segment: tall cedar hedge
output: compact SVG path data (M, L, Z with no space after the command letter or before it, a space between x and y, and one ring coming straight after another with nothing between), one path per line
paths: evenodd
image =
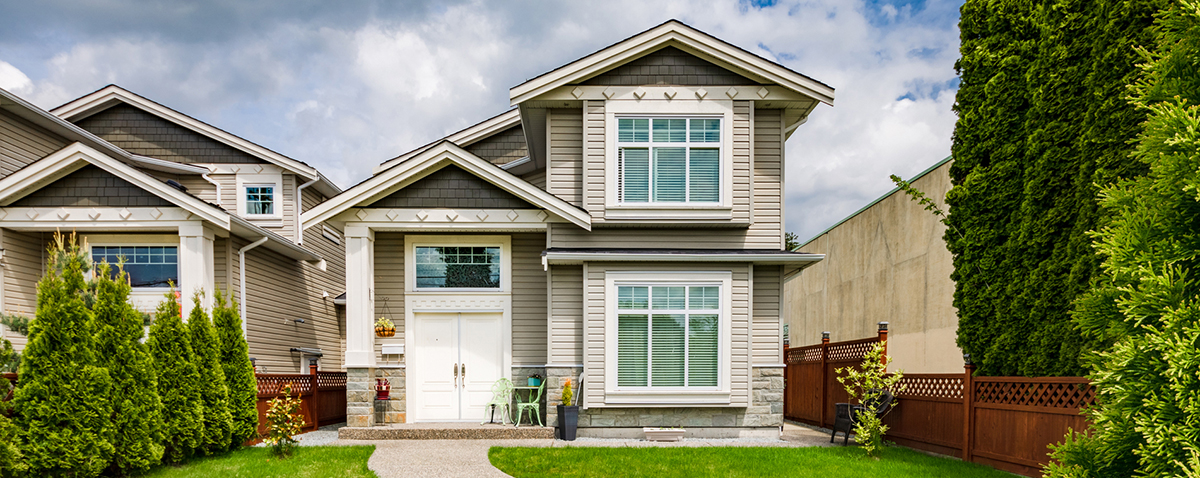
M959 117L954 133L948 223L962 233L944 236L954 257L955 303L960 316L958 343L985 375L1081 375L1081 352L1103 345L1085 338L1071 323L1072 302L1090 287L1100 268L1087 233L1104 224L1096 202L1098 185L1145 173L1145 164L1127 158L1144 115L1125 101L1139 61L1134 46L1150 44L1152 18L1166 0L1059 0L1035 3L1006 0L967 0L960 13L961 57L956 67L962 79L954 109Z
M37 286L36 319L31 325L14 400L21 436L21 449L32 476L96 476L106 467L113 452L112 404L111 395L112 382L106 369L98 365L93 338L97 329L88 303L93 297L83 276L91 262L75 241L57 234L50 248L47 272Z
M108 370L114 386L112 396L114 434L112 441L114 452L109 468L111 474L122 475L146 471L161 460L163 449L161 442L163 438L161 415L162 409L153 360L147 347L142 341L144 334L143 317L128 300L131 289L127 273L118 268L115 279L111 272L112 265L103 262L96 265L95 284L96 298L93 310L97 326L95 351L101 364Z
M180 306L172 290L157 307L147 344L153 358L158 381L158 388L163 407L164 463L178 463L193 455L202 446L204 413L200 392L199 374L187 327L182 323Z
M230 448L235 448L257 435L258 422L257 399L257 384L252 363L249 361L248 346L242 331L242 322L238 310L238 303L227 299L221 291L217 289L215 305L213 309L213 322L220 346L220 360L227 385L229 408L232 421Z
M9 417L12 406L10 402L3 400L12 389L11 383L0 375L0 477L19 476L25 472L26 466L18 445L20 436L17 428ZM12 344L7 340L0 337L0 363L4 363L12 358L15 354Z
M194 351L199 379L200 396L204 411L203 418L203 434L198 451L208 455L225 451L229 448L231 441L231 420L228 405L228 389L219 357L220 344L208 315L203 309L199 291L193 298L194 305L188 318L189 337Z

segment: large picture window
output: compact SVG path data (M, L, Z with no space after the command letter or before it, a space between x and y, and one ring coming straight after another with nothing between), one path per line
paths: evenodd
M123 263L124 270L129 274L131 286L137 288L162 288L169 287L171 283L178 285L178 248L174 246L91 246L92 260L97 263L105 261L114 266L111 272L115 278L118 271L115 265Z
M719 326L721 318L720 285L617 285L617 385L621 387L717 387L719 379Z
M721 140L721 118L639 117L617 118L618 200L622 203L716 203L720 202Z
M492 246L468 246L434 247L417 246L415 250L416 288L433 288L498 289L501 285L501 258L500 247Z

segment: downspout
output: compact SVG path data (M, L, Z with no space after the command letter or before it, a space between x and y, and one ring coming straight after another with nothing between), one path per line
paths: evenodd
M320 180L320 176L318 174L315 178L297 187L295 199L296 203L295 222L295 231L297 244L303 244L303 236L301 228L301 215L303 206L302 199L302 190Z
M220 183L212 179L207 175L211 173L205 173L201 175L202 179L212 184L216 187L216 199L215 204L219 206L223 203L221 203L221 194L222 188Z
M245 254L250 250L268 241L268 237L265 236L238 250L239 260L239 300L240 310L239 310L242 326L243 337L247 337L247 325L248 323L246 315L246 269Z

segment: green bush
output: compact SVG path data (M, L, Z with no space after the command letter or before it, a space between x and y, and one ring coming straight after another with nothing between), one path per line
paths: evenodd
M50 248L47 272L37 286L36 320L31 323L14 401L23 454L31 474L36 476L51 475L96 476L107 466L113 451L111 383L107 370L97 365L93 339L95 330L92 313L88 306L90 292L84 278L91 262L72 236L69 241L57 233Z
M114 434L112 441L114 452L109 468L111 473L121 475L143 472L160 462L163 453L162 438L161 404L153 360L147 347L141 341L144 335L142 313L136 310L128 300L131 289L127 274L119 268L115 278L110 273L111 265L103 262L95 266L96 298L93 308L97 328L95 349L100 364L107 369L114 385L112 396Z
M1091 379L1096 389L1096 407L1089 412L1091 428L1087 434L1073 434L1053 451L1056 462L1046 469L1050 477L1197 476L1200 464L1200 353L1200 240L1195 233L1200 227L1200 46L1200 3L1181 2L1163 14L1158 24L1156 53L1145 53L1144 76L1133 84L1133 104L1149 115L1136 144L1133 156L1149 168L1148 175L1120 181L1104 189L1101 204L1113 220L1095 234L1097 249L1103 259L1103 275L1077 305L1075 319L1083 331L1094 340L1113 344L1090 358Z
M163 404L164 461L168 463L178 463L189 457L201 446L203 434L203 403L201 399L197 360L194 354L187 329L182 322L180 306L172 290L158 306L147 343L153 359L158 382L158 390Z
M6 478L23 474L27 468L22 455L18 446L19 433L17 428L8 417L12 405L4 399L12 389L8 380L0 376L0 477ZM11 343L7 340L0 338L0 363L4 363L10 360L15 353Z
M292 454L297 442L293 435L299 434L303 425L303 418L300 414L301 399L292 396L291 385L290 383L284 387L279 396L270 401L266 415L267 423L267 435L264 442L273 449L274 455L287 457Z
M190 313L188 323L189 335L195 356L199 379L200 396L203 404L203 435L199 450L208 455L228 450L231 442L231 422L228 399L228 389L220 359L220 345L209 318L201 303L201 293L197 292L193 297L194 305Z
M859 369L849 367L835 369L836 378L838 382L844 385L850 399L855 403L865 405L878 403L885 391L896 392L896 386L904 376L902 370L889 374L886 369L893 359L884 352L886 343L880 342L873 345L863 358ZM873 413L863 413L856 416L854 431L856 442L862 445L868 456L878 457L884 446L883 437L889 426L882 424L882 418Z
M220 360L228 390L229 409L232 419L231 448L235 448L257 436L258 421L257 400L257 383L252 363L249 361L248 348L242 329L242 321L239 315L237 302L228 300L224 294L218 289L216 293L213 320L220 346Z

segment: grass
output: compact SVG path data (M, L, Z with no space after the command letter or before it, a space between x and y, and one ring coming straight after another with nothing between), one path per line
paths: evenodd
M298 447L290 458L282 459L273 456L268 448L246 447L224 455L192 460L180 466L162 466L154 469L144 476L177 478L204 477L238 478L243 477L294 477L298 478L313 477L376 477L375 473L368 469L367 462L375 447L371 446L322 446L318 447Z
M860 447L810 448L752 447L644 448L567 447L563 448L516 448L494 447L488 452L491 463L504 472L517 478L549 476L574 477L703 477L707 476L738 477L818 477L824 478L869 476L873 478L950 476L972 478L1010 478L1014 475L980 465L922 454L908 449L892 447L885 450L879 460L867 458Z

